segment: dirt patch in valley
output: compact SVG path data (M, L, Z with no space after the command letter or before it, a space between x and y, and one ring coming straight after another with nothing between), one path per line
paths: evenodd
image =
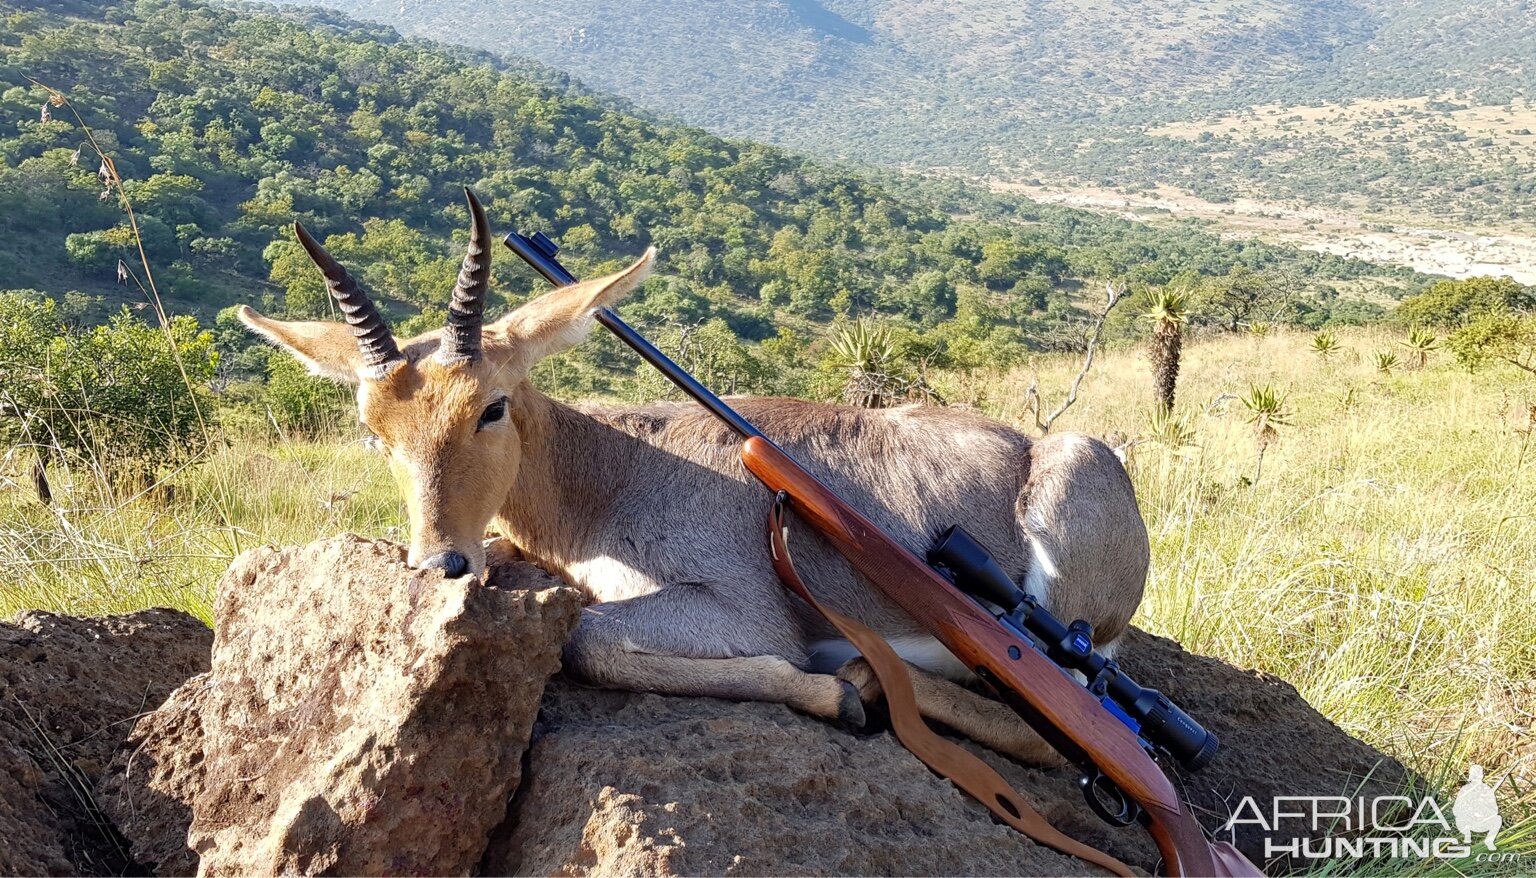
M1342 211L1242 198L1218 204L1166 186L1131 194L1101 187L1020 183L992 180L987 183L994 191L1017 193L1042 203L1076 207L1138 221L1191 218L1215 221L1222 237L1253 238L1380 264L1401 265L1425 273L1458 278L1486 275L1510 277L1524 284L1536 284L1536 234L1488 230L1459 230L1417 225L1409 221L1387 222L1367 219Z

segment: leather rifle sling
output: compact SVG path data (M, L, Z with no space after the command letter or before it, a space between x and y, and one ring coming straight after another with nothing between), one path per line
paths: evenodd
M782 491L773 504L768 521L772 564L781 581L838 629L866 659L885 692L892 728L902 745L938 774L946 778L990 810L1000 820L1039 844L1101 867L1120 877L1135 874L1122 861L1061 833L1021 797L996 771L965 749L933 732L922 718L906 664L879 634L856 620L820 604L795 571L788 548L787 502Z

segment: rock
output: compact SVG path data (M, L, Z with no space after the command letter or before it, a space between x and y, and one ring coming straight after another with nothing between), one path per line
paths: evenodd
M1100 875L1082 863L1035 844L992 820L984 809L917 761L889 735L859 736L776 705L589 690L563 684L550 686L541 725L545 727L530 751L528 778L481 868L482 874L551 875Z
M1401 763L1341 730L1316 710L1286 681L1262 672L1238 668L1220 660L1188 653L1177 642L1132 628L1119 655L1122 663L1141 685L1159 689L1218 736L1222 748L1212 765L1197 773L1179 773L1177 784L1205 825L1214 832L1224 824L1245 797L1250 797L1267 813L1276 796L1345 796L1350 798L1401 795L1418 783ZM1248 822L1236 824L1236 845L1255 862L1264 865L1266 832ZM1297 829L1291 820L1275 838L1281 846L1289 845ZM1287 871L1293 866L1288 860L1268 864L1273 870Z
M530 753L527 777L505 825L496 830L482 874L560 875L839 874L967 875L985 874L1087 874L1088 866L1027 841L991 820L986 811L921 765L888 734L856 735L777 706L590 690L563 684L551 686ZM1178 780L1206 827L1217 830L1244 794L1268 806L1270 795L1354 795L1361 778L1372 775L1362 794L1399 793L1408 776L1400 764L1338 730L1281 680L1186 652L1172 641L1133 630L1121 654L1122 665L1143 685L1160 688L1221 737L1224 750L1212 766ZM1108 827L1089 811L1075 785L1074 769L1027 769L967 743L1064 832L1151 872L1159 863L1156 849L1146 832ZM1236 839L1253 861L1263 863L1263 836L1244 827Z
M505 811L542 687L576 614L577 596L511 555L499 556L488 587L405 570L401 548L346 537L294 550L253 552L236 562L221 588L217 655L211 674L189 680L156 714L141 721L115 762L104 803L133 842L134 857L163 874L191 874L198 858L186 845L190 820L205 872L470 872L537 875L852 874L1095 874L1092 869L996 825L982 807L930 773L884 731L851 732L774 705L587 689L557 680L545 692L521 785ZM1207 828L1218 829L1243 796L1393 794L1410 782L1402 766L1333 726L1280 679L1188 653L1172 641L1131 630L1119 657L1138 682L1163 690L1221 737L1224 749L1210 768L1176 779ZM1021 767L967 742L1063 831L1150 872L1159 856L1145 831L1107 827L1082 803L1074 770ZM1257 863L1263 857L1263 836L1244 825L1236 841Z
M98 786L115 749L125 740L135 719L158 706L179 683L207 668L212 634L198 619L184 613L161 608L103 618L76 618L35 611L22 612L0 626L0 812L0 874L119 874L134 867L124 842L101 813Z
M346 536L300 548L255 550L237 558L219 585L213 663L201 697L202 783L193 800L189 844L201 857L200 874L467 874L480 858L489 832L505 814L547 677L558 669L560 651L579 613L580 595L526 564L491 588L471 578L445 580L440 571L408 571L400 546ZM190 733L192 726L168 721L161 727L168 734Z
M57 816L42 804L41 793L44 783L44 773L28 751L24 750L7 735L0 742L0 875L69 875L74 873L73 865L66 856L65 835Z
M175 691L155 712L139 720L112 763L102 787L101 806L130 843L133 860L162 876L189 876L197 874L198 858L186 842L192 819L191 803L203 786L203 732L200 714L212 688L207 673L192 678Z

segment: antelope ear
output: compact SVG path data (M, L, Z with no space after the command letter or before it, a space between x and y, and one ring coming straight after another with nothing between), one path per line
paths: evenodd
M546 357L573 347L583 341L591 329L595 311L615 304L640 286L651 274L656 253L652 246L631 266L615 274L566 286L547 293L525 304L486 328L487 342L495 341L491 354L505 361L514 359L525 368Z
M242 306L238 312L239 319L250 329L290 352L316 375L347 384L357 384L363 363L350 327L340 323L312 321L281 321L267 318L248 306Z

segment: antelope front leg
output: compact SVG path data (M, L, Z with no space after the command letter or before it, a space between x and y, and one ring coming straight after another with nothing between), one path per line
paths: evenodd
M1028 765L1053 766L1064 764L1064 760L1011 708L945 678L909 663L908 667L920 712L925 717L943 724L958 733L990 749ZM868 702L882 695L879 682L865 658L856 657L843 665L837 673L838 677L858 687L862 699Z
M788 617L768 618L762 607L750 621L727 609L704 585L670 585L657 592L625 600L593 605L585 610L564 655L564 671L576 680L602 687L663 694L780 703L821 718L862 726L865 718L857 687L832 675L802 671L785 654L804 659L789 632L796 630Z

